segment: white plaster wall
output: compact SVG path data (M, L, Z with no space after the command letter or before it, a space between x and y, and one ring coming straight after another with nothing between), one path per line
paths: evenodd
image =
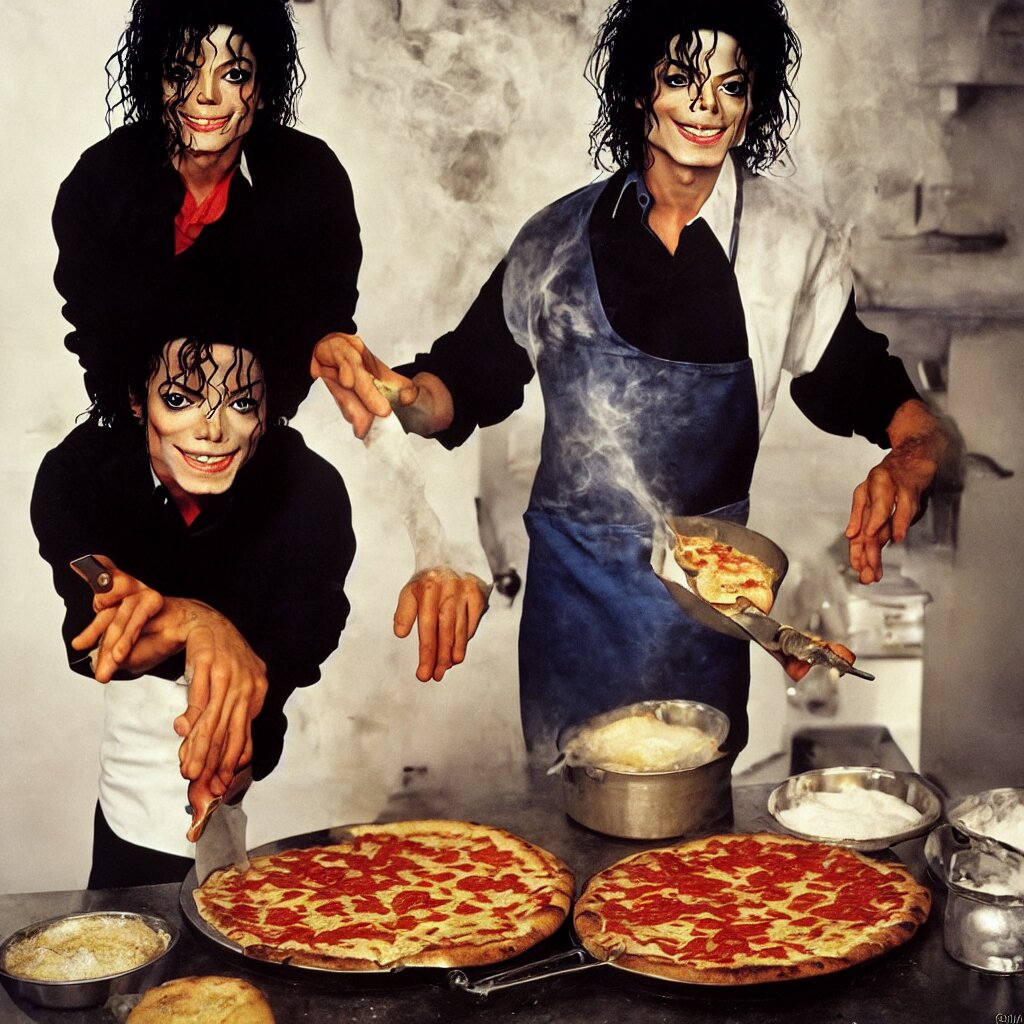
M580 73L604 4L598 0L413 0L398 6L379 0L319 0L296 7L308 78L300 126L330 142L352 175L366 252L358 317L363 336L389 362L404 359L456 321L528 213L594 177L586 155L586 135L595 102ZM4 0L0 9L0 218L6 243L0 250L0 358L5 389L0 409L2 492L0 646L4 656L4 713L0 718L0 892L82 886L87 872L101 710L99 687L67 671L58 638L61 611L28 524L28 500L36 465L84 407L78 368L61 343L65 328L50 277L55 255L48 219L57 187L81 150L104 135L104 64L123 24L125 0ZM518 607L496 598L465 663L440 684L416 682L414 645L389 635L394 599L412 564L402 525L367 485L366 454L318 388L295 421L313 445L340 468L352 492L360 551L349 583L354 613L321 684L296 696L288 708L292 724L282 766L247 799L253 841L373 816L415 765L429 768L416 785L485 785L521 758L516 702L515 643ZM812 0L793 0L794 22L807 31L800 172L810 191L821 192L818 153L840 159L839 138L863 156L871 124L841 123L838 133L825 130L835 114L835 59L842 57L844 97L894 91L913 69L891 61L901 33L879 23L890 6L870 0L823 6ZM851 488L876 455L866 444L827 439L785 411L766 438L752 523L808 557L843 529ZM432 496L452 535L472 534L478 442L451 456L425 441L416 447L436 485ZM781 742L784 686L773 664L769 679L755 679L754 715L764 724L757 734L769 753ZM860 195L876 185L846 161L836 204L844 215L856 215ZM870 27L868 56L853 51L857 22ZM903 31L913 27L914 4L904 6Z

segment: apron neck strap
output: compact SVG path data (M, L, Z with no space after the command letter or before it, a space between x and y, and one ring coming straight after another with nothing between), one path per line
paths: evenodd
M734 212L728 252L729 265L734 268L738 247L743 206L743 168L734 151L730 151L730 157L733 161L735 184L735 193Z

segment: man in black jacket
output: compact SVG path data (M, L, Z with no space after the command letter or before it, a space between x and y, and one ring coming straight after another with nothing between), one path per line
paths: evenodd
M106 713L90 887L178 881L188 870L192 848L185 838L183 776L190 780L188 797L195 810L223 794L235 772L251 763L255 780L267 776L280 758L286 728L285 703L296 688L318 682L321 665L336 647L350 608L343 586L356 549L348 495L339 473L306 446L298 432L268 419L268 392L259 355L222 334L200 334L161 345L148 360L138 355L127 370L129 416L109 427L91 419L75 428L41 464L32 500L32 523L66 609L63 631L71 667L105 683ZM102 558L112 573L113 587L95 597L68 563L86 553Z

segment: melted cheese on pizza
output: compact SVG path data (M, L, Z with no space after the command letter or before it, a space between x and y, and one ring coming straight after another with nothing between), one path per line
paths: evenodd
M675 559L691 579L691 587L702 599L729 612L743 597L767 615L774 601L773 584L777 574L762 561L710 536L688 537L677 534L674 552Z
M573 889L572 876L555 856L503 831L464 823L408 822L353 827L354 841L253 858L245 873L232 868L215 874L194 894L200 915L241 946L273 949L272 959L287 959L289 952L346 960L346 969L358 969L361 959L366 969L398 966L426 953L486 946L496 948L491 961L522 951L524 936L528 946L556 928L567 913ZM456 951L447 966L464 965ZM504 942L520 947L499 949Z
M659 970L659 965L679 965L691 980L701 980L702 973L723 975L715 980L725 984L729 971L768 975L760 980L790 976L788 970L816 960L813 974L827 970L826 961L835 957L839 966L854 948L876 942L875 953L908 938L926 914L931 899L902 866L872 861L851 851L773 835L726 835L638 854L602 871L588 884L575 909L576 926L587 948L597 956L625 963L637 957L655 972L679 978L679 970Z

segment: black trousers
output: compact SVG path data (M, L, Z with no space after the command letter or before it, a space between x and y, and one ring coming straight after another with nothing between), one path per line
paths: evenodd
M191 858L160 852L130 843L115 834L107 822L98 801L94 818L92 865L88 883L88 889L103 889L180 882L184 879L194 862Z

